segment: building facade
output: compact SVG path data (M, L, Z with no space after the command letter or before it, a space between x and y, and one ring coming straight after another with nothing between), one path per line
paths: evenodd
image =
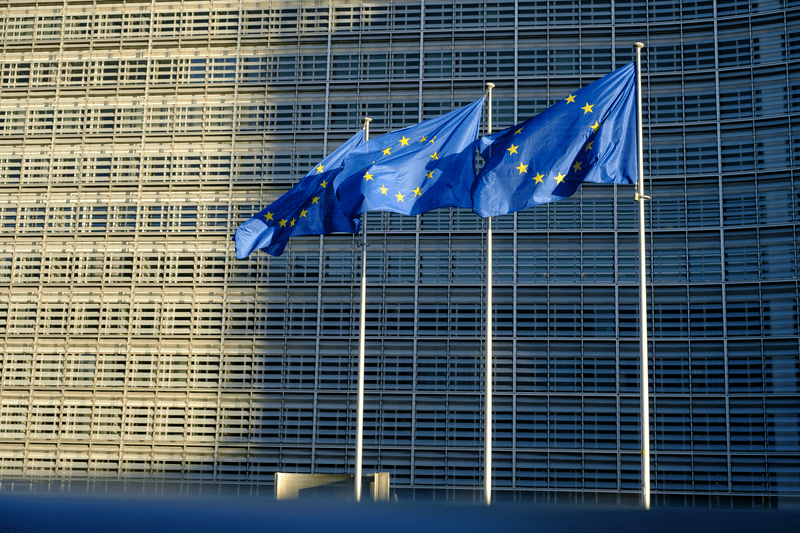
M258 253L237 261L230 238L239 224L275 199L372 117L371 136L410 125L476 100L493 81L494 131L534 116L567 94L634 60L633 42L643 41L645 168L650 354L652 486L655 504L775 507L781 496L800 497L800 382L797 247L800 212L800 0L545 0L103 1L37 1L0 5L0 476L1 488L79 483L95 487L154 485L270 492L274 472L353 473L360 264L359 235L296 237L280 258ZM584 186L574 198L494 219L494 483L497 501L634 502L641 486L639 367L638 209L631 187ZM444 209L413 218L378 212L369 215L365 471L387 471L400 498L482 498L485 222L466 209Z

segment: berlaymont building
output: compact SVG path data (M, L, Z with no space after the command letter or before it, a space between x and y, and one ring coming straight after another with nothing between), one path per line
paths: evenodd
M371 137L418 123L479 99L492 81L494 132L532 117L568 94L634 60L633 42L642 42L645 214L647 250L651 473L654 504L773 508L800 496L800 386L797 231L800 220L800 0L700 0L136 1L13 0L0 5L0 490L51 490L271 494L274 472L353 474L361 260L360 235L295 237L279 258L258 251L238 261L231 238L239 225L274 200L371 119ZM586 185L572 198L493 219L494 383L493 488L496 501L636 503L642 488L639 339L638 204L631 186ZM420 216L369 213L368 232L364 472L388 472L397 498L481 501L484 459L483 402L487 222L466 209L438 209Z

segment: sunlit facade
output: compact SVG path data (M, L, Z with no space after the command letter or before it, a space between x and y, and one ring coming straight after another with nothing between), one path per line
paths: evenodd
M361 237L347 235L295 238L280 258L258 253L237 261L230 238L239 224L280 195L371 117L371 136L419 122L476 100L494 82L494 131L536 115L562 97L634 59L633 42L643 42L646 213L650 310L652 486L655 504L776 507L780 496L800 496L800 354L798 316L797 225L800 220L800 0L302 1L225 1L171 2L5 2L0 11L0 487L80 481L98 489L147 483L269 491L274 472L353 473ZM575 198L494 219L494 487L498 501L634 502L640 489L638 210L631 187L585 186ZM485 222L468 210L450 209L412 218L375 212L368 217L367 376L364 471L388 471L399 498L480 500L483 481L483 296L485 288Z

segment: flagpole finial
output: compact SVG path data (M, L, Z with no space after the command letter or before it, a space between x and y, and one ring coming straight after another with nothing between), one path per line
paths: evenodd
M489 82L485 85L489 88L487 89L493 89L495 86L496 85L490 82Z
M633 46L636 48L640 49L644 48L644 44L640 42L635 42Z
M366 124L372 121L373 120L369 117L364 117L363 120L364 123Z

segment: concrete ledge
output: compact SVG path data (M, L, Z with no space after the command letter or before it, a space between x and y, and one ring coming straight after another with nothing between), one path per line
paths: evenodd
M354 497L354 476L350 474L305 474L276 472L274 478L274 492L276 500L292 500L304 497L342 497L348 499ZM373 501L389 501L390 483L390 476L388 472L362 475L362 490L368 489Z

